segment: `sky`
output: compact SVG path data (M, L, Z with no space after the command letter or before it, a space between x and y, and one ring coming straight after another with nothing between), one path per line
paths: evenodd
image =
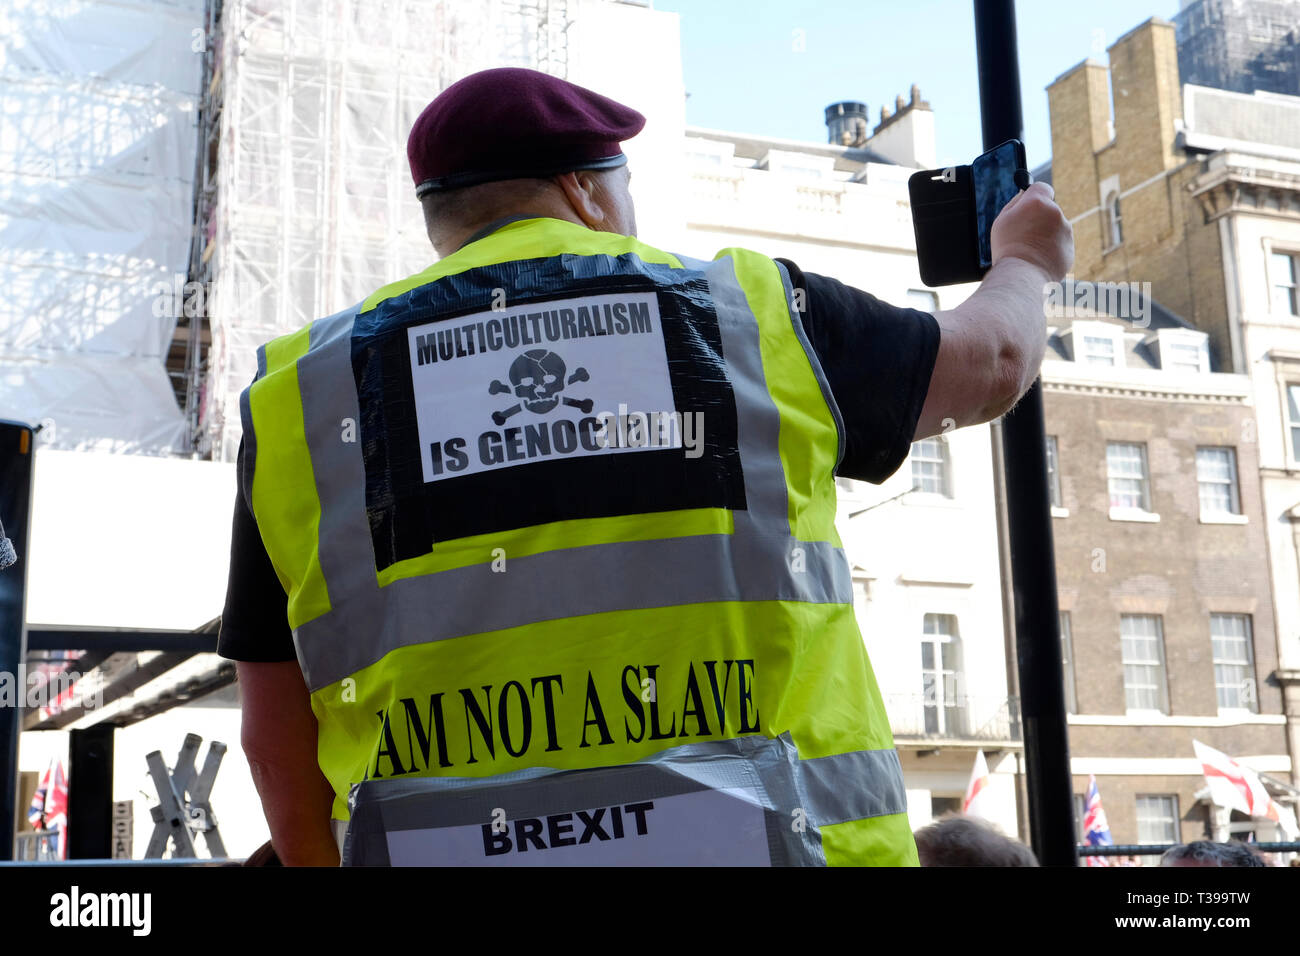
M881 104L893 109L897 94L907 99L913 82L935 112L938 166L967 163L981 152L973 14L970 0L654 0L654 8L680 14L687 124L815 142L827 142L823 109L843 99L867 102L872 127L878 122ZM1106 63L1106 46L1153 15L1169 19L1178 11L1178 0L1022 0L1017 5L1017 33L1027 156L1031 169L1051 157L1046 87L1058 76L1089 56Z

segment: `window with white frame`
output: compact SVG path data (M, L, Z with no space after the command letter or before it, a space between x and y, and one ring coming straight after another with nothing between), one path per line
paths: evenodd
M1121 244L1123 240L1121 208L1120 199L1118 192L1111 192L1108 196L1105 203L1107 214L1108 237L1109 241L1108 248L1112 248Z
M1300 269L1297 264L1300 255L1287 252L1274 252L1270 254L1269 265L1272 311L1290 315L1300 315L1300 301L1298 301L1298 277Z
M1111 442L1107 446L1107 471L1110 508L1150 511L1149 484L1147 470L1146 448L1144 444Z
M1257 713L1257 698L1253 664L1250 616L1244 614L1211 613L1211 632L1218 706L1220 710L1244 710Z
M922 684L925 729L928 734L951 735L961 733L964 728L964 701L960 692L962 680L961 650L956 617L948 614L925 613L921 646Z
M1166 369L1199 372L1204 371L1203 365L1202 346L1198 343L1183 341L1169 341L1162 344L1161 349L1161 366Z
M1286 387L1287 395L1288 423L1292 448L1292 460L1300 463L1300 384L1288 383Z
M1116 346L1114 337L1084 334L1081 341L1080 354L1084 363L1090 365L1117 366Z
M1157 615L1141 614L1123 614L1121 618L1121 639L1125 694L1127 710L1169 713L1161 617Z
M1067 713L1073 714L1078 712L1076 685L1072 645L1072 629L1071 616L1068 611L1060 611L1059 618L1065 699Z
M913 487L916 491L951 497L950 466L948 443L942 439L935 437L921 440L913 443L911 453Z
M1058 442L1056 436L1046 436L1046 456L1051 507L1062 508L1059 468L1058 461Z
M1137 795L1136 800L1137 806L1138 842L1142 844L1164 844L1181 842L1178 824L1179 820L1177 795Z
M1235 449L1228 447L1197 447L1196 452L1196 465L1201 514L1206 515L1241 514L1236 470Z

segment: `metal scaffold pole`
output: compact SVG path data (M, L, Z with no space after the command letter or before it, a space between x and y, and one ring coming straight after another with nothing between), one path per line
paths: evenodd
M1031 846L1042 865L1077 866L1071 778L1060 645L1054 550L1050 512L1041 378L1037 380L1017 406L1003 418L1003 461L1016 642L1024 737ZM983 147L988 150L1007 140L1024 138L1013 0L974 0L975 23Z

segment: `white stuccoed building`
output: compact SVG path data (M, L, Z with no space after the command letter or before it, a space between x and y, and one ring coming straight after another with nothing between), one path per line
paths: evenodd
M990 426L960 429L914 446L912 458L881 486L839 478L841 505L837 526L853 567L859 621L901 754L913 828L960 807L978 748L984 750L990 771L988 811L1005 833L1019 834L1015 772L1021 750L1017 701L1009 700ZM901 96L869 135L862 103L837 103L826 110L829 134L850 145L798 142L695 127L685 130L687 170L684 254L706 258L731 245L794 261L803 270L830 276L893 304L931 311L956 306L974 286L926 290L918 273L906 180L919 168L935 168L934 115L914 86L906 103Z

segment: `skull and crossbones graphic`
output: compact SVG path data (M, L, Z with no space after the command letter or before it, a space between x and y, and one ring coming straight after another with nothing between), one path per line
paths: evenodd
M544 414L554 410L561 402L589 414L594 404L590 398L579 400L558 394L568 385L582 381L589 381L590 377L586 369L579 366L566 380L566 364L557 353L544 349L533 349L520 354L512 363L508 371L509 385L494 379L489 386L489 394L512 394L522 401L503 410L492 412L494 424L500 426L524 408L537 414Z

